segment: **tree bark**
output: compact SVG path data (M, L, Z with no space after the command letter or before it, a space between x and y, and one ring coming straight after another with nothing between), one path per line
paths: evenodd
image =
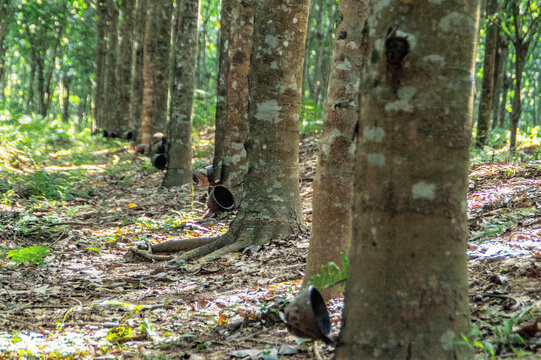
M509 46L508 37L502 32L498 37L495 63L494 78L494 93L492 106L493 118L492 129L502 125L504 121L499 119L504 113L500 113L501 103L505 106L507 94L507 91L504 92L504 86L506 75L506 68Z
M137 0L137 3L135 13L135 27L133 51L133 70L130 87L130 130L139 131L141 126L142 100L142 82L143 60L143 47L145 35L146 14L147 0ZM134 134L134 140L139 138L137 134Z
M244 145L248 131L248 103L249 87L248 78L250 67L250 59L252 46L251 42L255 9L255 2L251 0L235 1L232 10L232 15L230 25L230 38L227 57L226 92L226 124L224 130L224 156L220 174L220 180L231 189L238 203L242 195L242 183L246 170L246 151Z
M186 259L204 255L201 261L208 261L229 252L238 251L250 245L267 243L267 241L300 232L301 222L298 169L299 119L302 86L303 48L305 40L308 11L308 0L269 0L258 2L254 19L253 42L250 64L249 85L249 131L245 144L247 155L247 172L244 179L242 200L238 212L227 233L212 243L183 254L179 259Z
M147 20L145 33L144 50L143 76L142 114L140 136L141 143L148 145L151 137L154 132L166 132L167 108L169 69L170 33L171 24L172 6L171 0L160 0L148 2Z
M105 77L106 81L105 96L105 104L103 116L103 128L113 135L120 136L118 129L119 124L118 115L118 101L119 97L117 65L118 61L118 24L119 12L115 0L107 0L107 28L106 26L107 39L106 72Z
M362 72L359 137L356 159L353 216L353 239L350 250L350 266L346 288L343 323L335 359L470 359L472 355L468 347L456 344L468 330L469 313L466 248L467 234L466 198L469 150L473 107L473 91L476 39L478 31L479 1L427 2L413 6L398 0L373 3L367 22L367 60L363 64Z
M483 66L483 74L481 96L479 101L479 105L477 127L476 147L481 148L487 145L493 97L494 87L494 78L498 31L497 25L491 22L487 26L485 38L485 52ZM490 19L496 13L498 6L497 0L488 0L486 16Z
M106 93L106 67L107 49L106 38L107 10L107 5L106 0L97 1L97 14L96 37L96 78L94 114L95 123L96 127L102 128L104 125L104 121Z
M175 20L173 49L173 79L171 87L171 106L169 128L167 134L167 156L168 160L167 169L162 185L166 187L178 186L192 182L192 171L191 164L192 158L191 143L193 98L194 94L195 68L198 40L198 22L199 0L182 0L177 5L177 13Z
M221 18L220 22L221 26L218 48L218 65L217 88L217 95L215 119L215 135L214 142L213 173L215 179L221 179L221 171L223 163L225 150L224 149L225 143L224 139L226 122L227 115L226 111L227 103L227 88L226 84L228 57L228 53L230 33L231 13L235 0L223 0L221 6Z
M117 106L118 110L118 126L117 131L121 134L131 128L130 105L130 84L132 67L133 49L133 42L134 24L133 17L136 0L123 0L121 10L122 16L120 24L120 51L118 71L118 102Z
M361 24L365 22L368 12L369 0L341 0L339 4L340 19L337 25L334 46L334 53L322 132L320 142L320 149L316 174L313 186L312 232L304 280L306 286L310 277L321 271L321 266L331 262L340 265L342 252L347 254L352 235L352 214L354 169L356 142L356 129L359 118L359 92L361 70L363 37ZM323 292L325 298L338 297L341 293L341 287L334 287Z

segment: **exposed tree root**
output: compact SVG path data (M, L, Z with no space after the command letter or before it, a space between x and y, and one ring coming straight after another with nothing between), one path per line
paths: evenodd
M188 251L202 246L208 244L212 243L218 238L214 237L206 238L208 237L202 237L200 238L196 238L177 240L171 240L152 245L151 248L152 253L173 253L181 251Z

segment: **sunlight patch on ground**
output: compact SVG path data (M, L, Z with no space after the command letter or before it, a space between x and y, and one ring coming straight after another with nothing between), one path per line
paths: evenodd
M82 169L85 170L90 173L101 173L105 172L106 164L100 164L98 165L75 165L63 166L55 165L43 167L42 169L48 172L60 172L78 170Z

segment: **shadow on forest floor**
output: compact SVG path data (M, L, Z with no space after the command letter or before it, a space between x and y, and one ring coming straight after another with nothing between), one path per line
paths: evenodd
M276 240L265 246L246 249L243 253L234 253L189 272L168 267L164 264L125 259L126 249L134 244L178 238L219 235L226 230L235 213L225 214L218 218L203 219L206 189L160 188L162 173L114 171L108 172L97 166L88 172L88 182L80 185L92 189L90 198L78 197L59 203L46 202L29 210L23 198L13 206L0 205L0 248L7 249L40 244L51 248L45 266L3 264L0 280L0 337L0 354L52 354L94 358L145 358L220 359L266 353L267 358L310 359L314 357L311 342L300 342L288 333L278 314L299 289L308 248L309 234L307 230L298 237ZM541 203L541 164L532 163L528 165L485 164L471 168L468 212L471 235L468 248L472 318L477 332L470 334L470 341L482 358L487 358L492 346L496 355L512 357L526 350L541 357L541 338L537 330L541 292L541 221L538 213ZM301 148L301 193L304 219L308 227L311 221L312 182L317 156L316 135L303 137ZM140 165L134 154L123 150L115 153L104 151L102 157L117 157L117 166L132 170ZM342 300L328 304L335 335L339 329ZM321 353L326 360L332 357L332 347L323 347Z

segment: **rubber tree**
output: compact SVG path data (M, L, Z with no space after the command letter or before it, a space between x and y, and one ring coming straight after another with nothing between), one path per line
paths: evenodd
M253 38L249 77L248 119L249 130L245 144L247 161L247 170L244 180L242 197L237 214L230 226L229 231L221 237L210 239L207 244L183 254L177 260L203 256L202 262L218 257L226 253L237 251L254 244L263 244L270 240L298 233L301 228L302 215L300 208L298 159L299 127L304 46L306 33L309 0L271 0L257 2L254 20Z
M443 2L433 1L412 4L397 0L374 2L364 30L367 35L367 60L363 63L360 104L359 139L357 144L353 215L353 238L350 250L350 265L346 288L342 327L334 359L467 359L473 357L468 347L456 344L469 331L468 316L469 312L466 247L467 235L466 199L469 151L473 109L474 67L479 17L479 1L456 0Z
M167 138L167 170L163 182L164 187L178 186L192 182L192 168L191 164L192 158L191 143L192 121L192 112L194 92L195 65L198 41L198 24L199 0L182 0L177 4L175 20L173 46L173 69L171 91L170 121L168 125Z
M359 24L364 24L368 11L368 0L342 0L339 4L339 14L334 43L334 53L329 82L328 94L321 137L317 168L313 186L312 215L312 229L304 281L306 285L311 275L321 272L321 266L331 262L339 265L341 261L341 253L347 253L352 235L352 213L354 170L356 142L356 129L359 119L359 92L361 80L361 73L363 29ZM341 293L341 286L325 290L324 297L335 297Z
M167 103L169 84L169 61L171 33L172 7L172 0L157 0L155 1L148 1L144 45L143 67L142 80L143 85L142 94L142 107L140 135L140 142L148 146L150 142L151 137L154 132L166 132L167 110Z
M498 0L487 0L486 16L487 24L485 35L485 51L483 63L483 74L481 91L481 95L479 101L479 105L477 125L477 135L475 145L481 148L487 144L490 124L490 118L492 107L494 88L494 75L497 50L498 32L498 28L494 16L498 9Z
M248 77L250 66L250 58L252 46L252 38L255 4L254 0L245 0L235 1L225 5L231 7L228 45L226 53L225 78L225 113L224 126L220 129L222 133L216 146L220 148L219 152L220 158L215 159L216 168L218 168L219 180L233 191L236 200L240 200L242 193L242 184L244 175L246 171L246 152L244 145L248 131L248 98L249 90Z

